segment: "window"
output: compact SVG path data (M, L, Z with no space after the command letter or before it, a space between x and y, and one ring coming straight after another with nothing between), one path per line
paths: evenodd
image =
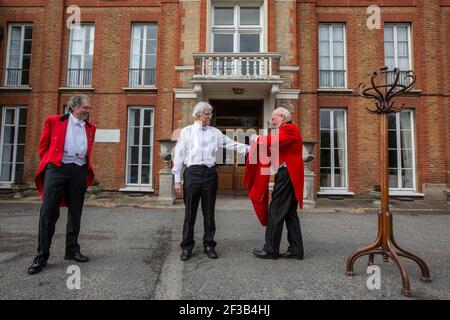
M319 88L346 88L346 68L345 45L345 24L319 24Z
M237 4L230 6L224 6L214 5L212 9L212 52L261 52L263 45L262 33L263 19L262 10L259 5L248 5Z
M29 76L31 56L32 40L32 25L28 24L10 24L8 28L8 40L7 59L5 79L5 86L29 86Z
M139 24L137 23L132 25L132 31L131 52L130 59L129 82L129 87L147 87L155 85L156 55L157 47L157 24Z
M340 109L320 109L320 183L321 191L329 189L341 189L345 190L348 188L347 177L347 130L346 125L347 121L346 114L346 110Z
M83 24L79 27L74 27L70 32L69 54L69 58L67 80L67 86L72 87L92 87L92 81L93 58L94 48L94 33L95 29L93 24Z
M0 183L11 183L17 180L22 180L23 178L24 160L27 118L27 109L24 107L4 107L1 111L1 122L0 145L0 158L1 162L0 169Z
M412 69L410 39L410 24L386 24L384 27L384 39L385 61L386 66L389 68L387 81L391 84L394 80L393 68L399 68L400 73L399 83L404 85L409 83L409 78L405 78L406 72Z
M415 178L414 137L413 112L410 110L404 110L399 113L391 114L389 116L388 134L389 166L389 184L390 190L406 190L415 191L416 187Z
M128 129L127 152L126 184L130 186L152 186L152 168L153 146L153 131L154 113L153 108L145 107L130 107L128 110Z

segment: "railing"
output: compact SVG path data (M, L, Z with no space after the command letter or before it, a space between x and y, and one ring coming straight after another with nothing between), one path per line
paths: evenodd
M156 70L154 69L130 69L129 72L129 87L135 88L144 87L151 87L155 85L155 80Z
M15 69L7 68L6 71L7 72L5 86L27 86L29 83L29 69Z
M319 88L324 89L339 89L346 88L345 73L347 72L344 70L320 70L319 73Z
M194 78L210 78L214 79L235 78L252 78L259 79L279 77L279 65L280 55L272 53L198 53L194 55Z
M91 87L92 85L92 69L68 69L67 84L68 87Z
M406 86L410 85L411 79L406 77L408 71L400 71L398 83L399 84ZM387 84L391 84L394 82L395 78L395 74L393 70L389 71L387 71L387 77L386 82Z

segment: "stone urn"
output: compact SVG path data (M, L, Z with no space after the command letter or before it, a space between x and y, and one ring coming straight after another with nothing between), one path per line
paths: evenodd
M87 191L90 195L90 198L88 198L92 200L98 198L98 194L103 190L103 188L98 181L94 179L94 180L90 186L87 190Z
M20 199L24 197L24 196L23 192L27 190L29 188L28 184L22 181L15 181L15 182L11 184L11 188L14 193L14 199Z
M445 189L444 188L443 193L447 198L447 205L449 205L450 207L450 189Z
M172 205L175 203L174 188L174 183L172 174L171 169L171 163L173 150L175 146L176 142L171 139L160 139L158 141L160 145L160 150L159 155L165 166L159 171L159 190L158 203L166 205Z
M314 191L314 180L315 174L311 170L309 165L314 159L314 147L319 141L303 141L303 152L302 156L304 161L304 191L303 202L304 208L315 208Z

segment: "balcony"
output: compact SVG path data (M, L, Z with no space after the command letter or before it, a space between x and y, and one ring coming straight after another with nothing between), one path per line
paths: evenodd
M68 69L67 82L67 87L86 88L90 88L92 85L92 69Z
M280 54L272 53L194 53L194 73L193 80L267 80L280 79L279 72Z
M5 86L8 87L27 87L29 84L29 69L15 69L7 68L6 71L6 77Z
M154 69L150 69L146 68L148 69L130 69L129 72L129 87L132 88L151 88L155 86L155 80L156 70Z

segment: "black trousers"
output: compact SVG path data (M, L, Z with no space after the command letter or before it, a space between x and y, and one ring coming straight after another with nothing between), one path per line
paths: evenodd
M68 210L68 214L66 234L66 254L70 255L80 251L80 247L78 243L78 238L80 230L80 225L86 187L86 181L88 173L87 165L81 166L74 164L63 164L59 167L49 163L46 169L44 181L44 191L43 202L40 211L39 230L37 254L34 261L45 261L49 258L52 239L55 231L55 226L60 214L60 204L63 194Z
M279 255L279 250L283 228L283 223L286 222L289 246L288 251L298 255L303 256L303 245L300 224L297 212L298 203L295 194L293 186L286 167L282 167L278 171L275 178L274 188L272 194L272 200L269 207L266 230L264 251L271 254Z
M183 251L191 251L195 245L194 236L194 229L197 212L200 199L204 218L204 227L203 246L215 247L216 243L214 237L216 229L215 222L215 206L218 184L217 167L208 168L207 166L199 166L195 165L187 168L184 172L184 184L183 188L185 208L185 215L183 229L183 239L180 245Z

